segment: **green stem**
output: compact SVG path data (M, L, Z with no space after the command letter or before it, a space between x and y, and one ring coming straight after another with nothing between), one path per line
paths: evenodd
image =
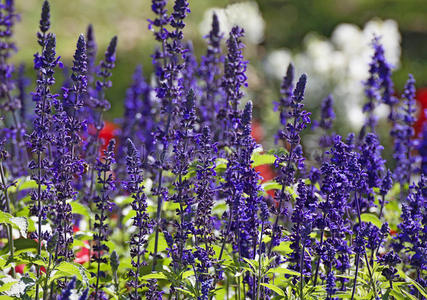
M43 291L43 300L46 300L48 296L48 283L50 272L50 268L52 260L52 255L53 254L49 253L49 259L48 266L46 270L46 274Z
M356 254L356 258L354 259L356 259L355 264L356 262L356 268L354 280L352 291L351 300L355 299L354 298L355 291L356 287L358 272L359 264L359 254Z
M303 243L302 249L300 263L300 296L301 300L305 299L304 298L303 291L303 270L304 256L305 246Z
M98 234L99 234L98 241L98 254L97 259L98 263L97 268L97 276L95 288L95 298L98 299L99 281L100 274L101 256L101 241L102 231L101 233L104 214L104 205L103 205L101 211L99 231ZM104 170L103 177L103 188L101 189L105 190L106 173ZM101 199L102 203L103 204L104 204L104 199ZM102 198L104 198L104 195L102 195Z
M258 277L257 290L256 299L259 300L260 298L260 290L262 278L261 275L261 261L262 263L261 254L261 248L263 235L264 227L264 222L262 222L261 229L260 239L259 254L259 260L258 273Z
M5 174L2 161L1 163L0 161L0 172L1 178L2 188L6 201L6 207L7 213L11 214L11 208L9 195L8 190L8 186L7 188ZM13 234L12 225L10 224L8 225L7 226L8 230L7 231L8 242L10 254L10 258L13 262L14 254L14 245ZM15 278L16 274L14 265L12 265L12 277Z

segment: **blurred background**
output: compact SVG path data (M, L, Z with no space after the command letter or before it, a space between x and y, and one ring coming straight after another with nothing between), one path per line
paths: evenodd
M203 37L209 30L213 10L218 14L222 31L227 32L235 23L246 29L246 42L245 56L249 61L249 86L245 96L255 103L256 133L267 147L272 144L278 124L278 119L272 108L272 103L279 98L280 81L289 62L294 62L298 74L308 73L308 89L306 97L306 104L316 118L321 100L330 93L334 96L338 120L334 129L342 134L359 129L364 119L360 109L365 99L363 93L363 82L367 77L368 65L372 51L370 43L374 35L380 36L386 50L386 57L393 66L396 93L400 94L409 71L413 74L417 81L419 107L427 107L427 0L261 0L255 1L189 0L191 10L184 33L186 39L191 39L198 57L207 50ZM111 37L117 35L119 40L116 68L113 73L113 86L107 94L113 106L106 116L111 122L120 117L123 111L123 100L136 64L142 64L147 78L152 71L150 54L156 46L152 33L147 28L147 18L153 18L150 0L51 0L51 29L57 36L57 52L65 64L70 65L78 35L85 32L88 24L93 24L98 45L98 58L101 58ZM16 0L16 8L22 19L16 26L15 38L19 51L12 59L17 63L26 63L28 76L35 77L31 71L33 54L39 50L35 37L43 0ZM312 133L307 132L306 147L315 147L315 143L310 144ZM384 126L383 135L388 136L389 127ZM380 106L378 113L385 116ZM418 121L417 132L422 127Z

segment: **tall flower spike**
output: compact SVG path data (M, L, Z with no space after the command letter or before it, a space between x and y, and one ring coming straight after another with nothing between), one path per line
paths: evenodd
M83 153L85 160L91 165L95 165L100 151L100 146L106 147L100 143L99 135L104 126L103 118L102 117L104 112L110 109L111 105L105 95L105 91L113 85L110 79L112 75L112 70L115 66L116 54L117 38L115 35L110 42L103 59L99 64L97 73L98 77L95 91L89 90L89 96L87 100L87 110L86 121L95 128L94 132L90 133L86 139L84 146ZM85 194L86 201L91 201L90 199L94 197L94 184L95 179L93 167L90 172L86 175L85 182L87 190Z
M375 132L375 128L377 123L377 118L374 114L374 110L378 105L379 103L383 103L389 106L390 112L388 118L394 125L396 118L396 104L398 103L398 99L394 95L394 91L393 82L391 78L392 72L392 66L386 61L383 47L380 43L380 37L374 37L372 44L374 51L371 62L369 65L369 78L364 82L365 88L365 94L369 100L363 107L363 111L367 113L367 117L360 133L360 137L363 138L367 131Z
M15 44L12 39L15 21L19 19L19 15L15 11L14 0L9 0L0 2L0 95L0 110L4 119L1 120L3 124L0 130L0 137L7 139L8 143L7 147L11 155L9 159L3 163L8 166L9 171L13 178L16 178L26 174L26 166L28 162L24 138L25 136L25 130L22 119L19 115L19 111L22 106L22 102L20 97L15 95L14 91L18 81L14 79L15 67L9 60L13 53L17 51Z
M108 241L110 230L108 225L106 222L108 218L107 214L112 208L114 204L111 200L111 194L116 188L115 181L112 173L115 162L115 157L114 153L115 147L115 140L111 139L106 150L104 152L104 157L100 159L97 159L97 163L96 168L98 173L97 182L101 187L98 196L94 199L97 209L94 228L96 232L93 237L96 244L93 246L94 254L92 258L97 263L98 267L96 278L95 293L96 297L100 297L105 292L99 290L100 278L102 275L100 271L100 267L101 263L107 263L106 254L108 254L109 248L104 242Z
M38 77L36 83L36 91L32 93L32 98L35 103L35 117L33 123L33 131L28 138L28 144L32 151L37 156L29 163L29 168L32 172L31 178L37 183L38 189L31 193L31 198L34 203L30 210L32 214L38 218L37 225L37 233L34 234L38 241L37 254L41 256L42 240L48 240L49 232L42 232L42 223L46 218L46 214L48 210L47 199L54 199L51 188L51 174L49 157L47 150L54 137L51 132L52 120L52 107L57 101L57 95L51 93L51 88L55 83L54 73L60 57L56 57L56 39L55 34L43 32L43 34L38 33L39 42L42 47L42 55L36 54L34 57L34 67L38 72ZM42 21L46 23L46 9L44 9L42 15ZM37 278L40 278L40 267L36 268ZM36 283L36 295L38 295L40 285ZM42 185L48 186L45 191L41 189ZM45 3L44 7L48 7L48 2Z
M69 248L73 241L72 221L73 220L71 207L67 200L77 198L77 193L75 189L75 178L80 178L83 171L83 163L79 157L82 130L85 126L85 123L79 120L80 111L83 105L87 85L86 74L87 70L86 65L87 62L85 42L83 35L80 35L75 52L71 78L72 80L72 86L70 89L63 87L64 95L64 99L62 103L58 101L54 104L56 112L53 118L52 129L56 133L56 137L52 143L55 155L53 155L53 176L52 180L57 192L56 196L57 198L54 209L54 231L58 236L54 260L58 260L60 256L68 259L72 259L73 253Z
M290 63L287 68L286 74L282 82L281 87L281 96L279 101L274 103L274 109L279 111L280 122L282 126L286 126L289 118L291 117L287 108L290 107L292 99L294 86L293 82L294 80L294 66ZM280 129L275 139L276 144L278 142L281 130Z
M151 7L152 11L156 14L156 18L153 20L148 20L149 24L148 28L154 32L155 37L157 41L162 42L166 40L168 38L169 34L165 27L170 22L170 18L167 12L166 6L167 4L167 0L152 0L152 4ZM157 32L155 28L155 27L157 27Z
M104 59L100 62L99 69L97 73L99 78L96 82L96 89L97 93L96 98L91 98L92 105L95 109L103 111L109 110L111 106L109 102L105 97L105 90L113 85L110 79L112 75L112 69L115 67L116 55L117 38L115 35L111 40L105 52ZM95 126L98 128L104 127L100 120L95 122Z
M404 184L409 184L411 181L411 175L417 172L417 168L418 158L412 154L416 148L416 143L413 139L415 133L413 127L415 120L416 107L415 96L415 81L412 75L410 74L405 86L402 96L404 105L398 115L397 121L390 134L394 137L394 150L393 157L396 161L396 168L394 171L394 179L400 183L403 191Z
M426 209L427 205L427 179L422 175L417 184L411 185L409 194L402 204L401 222L398 226L400 231L395 239L393 246L396 252L400 252L401 250L405 250L407 261L416 271L417 275L416 281L422 286L426 286L426 279L420 273L424 272L426 267L426 259L425 254L427 250L427 242L425 236L425 225L427 221L427 213Z
M168 196L168 190L163 187L163 171L168 168L165 163L167 159L167 155L169 147L171 128L179 121L174 118L176 114L180 113L179 110L185 99L183 84L184 79L182 73L185 67L183 60L183 55L185 51L182 44L184 23L184 19L189 11L187 0L176 0L173 9L173 14L169 16L165 7L167 1L152 0L152 10L157 15L154 21L149 20L149 27L154 33L156 38L161 44L161 50L156 50L153 56L153 63L155 66L158 86L156 89L156 94L160 101L161 105L160 111L161 115L161 121L154 134L157 141L162 147L159 157L155 164L158 166L157 177L157 186L153 192L157 197L156 228L153 270L156 266L157 252L159 232L161 220L160 216L162 211L162 203ZM164 27L168 24L172 25L173 30L169 31Z
M134 292L130 293L131 299L140 299L139 292L140 288L143 287L139 280L140 273L139 272L146 263L144 260L144 256L148 239L148 235L151 233L152 225L147 212L147 200L144 191L144 187L142 184L144 179L142 173L142 167L140 155L132 141L128 138L127 145L127 152L126 161L129 178L125 185L125 189L132 195L133 201L131 205L136 214L133 218L133 224L136 228L136 232L132 234L130 241L130 254L131 256L133 269L129 272L129 286L134 288Z
M324 149L333 146L334 133L330 133L329 131L332 127L335 117L335 113L333 107L333 100L332 95L329 95L325 98L324 98L321 104L320 121L313 121L313 128L319 126L323 131L323 132L319 140L319 146ZM320 161L324 160L324 152L316 159Z
M215 237L213 234L213 222L211 214L211 211L214 204L214 199L216 188L214 180L214 176L216 175L215 168L215 161L217 154L217 148L216 143L213 142L210 130L207 126L203 127L202 131L198 138L197 142L199 146L197 155L198 161L196 168L196 172L197 176L195 182L195 187L197 207L195 226L195 237L198 244L203 244L206 242L211 245Z
M422 138L420 145L418 150L421 156L421 172L426 178L427 176L427 123L425 123L423 127ZM426 109L424 113L427 115L427 111Z
M385 171L385 160L381 156L381 151L383 150L383 146L381 146L379 139L374 133L368 133L365 137L362 143L359 148L360 152L359 162L367 176L366 181L368 188L368 206L372 207L375 199L373 188L380 188L382 184L382 176Z
M300 133L310 122L310 113L303 110L304 106L302 102L304 98L304 92L307 79L305 74L301 75L296 85L295 89L291 92L293 73L293 68L291 64L288 68L287 74L284 78L282 86L282 97L276 108L280 111L280 117L283 128L278 133L278 138L282 140L285 145L289 145L290 148L288 153L282 153L277 155L274 164L278 171L278 175L274 180L282 185L281 190L276 193L275 201L277 202L276 217L272 233L272 240L269 247L268 254L270 256L272 248L280 243L281 235L278 224L279 217L283 212L282 204L290 200L290 195L285 191L285 187L293 185L296 181L296 175L297 171L303 171L304 167L304 158L302 154L302 148L300 144Z
M244 46L240 39L244 34L244 30L238 26L234 26L231 31L227 43L227 48L228 52L224 64L224 76L221 86L224 90L226 95L223 105L218 117L223 123L225 127L221 130L226 134L225 139L225 144L233 137L231 137L233 129L238 126L240 115L238 108L240 100L243 96L241 89L243 86L247 87L247 78L246 74L247 64L243 57L242 50Z
M97 51L97 47L95 39L95 35L94 30L92 24L89 24L87 28L86 35L87 60L88 74L88 79L89 83L92 83L94 79L95 74L96 55Z
M37 33L38 42L40 46L44 47L46 35L50 27L50 6L49 2L46 0L43 3L41 16L39 30L40 28L40 32Z
M333 100L332 95L328 95L322 102L321 107L321 116L319 126L326 131L332 128L333 122L335 118L335 114L333 109L333 105L334 101Z
M206 38L208 39L208 46L206 55L202 56L199 71L200 76L204 82L204 86L202 88L202 95L200 103L201 105L200 111L201 117L201 121L210 124L216 120L217 114L220 107L218 103L223 93L220 88L221 84L221 77L220 79L221 69L220 64L223 62L224 58L221 52L221 42L223 35L220 31L219 23L217 15L214 12L212 22L212 26L211 30ZM214 134L218 134L215 131Z
M81 34L78 39L76 49L74 56L71 79L73 83L71 89L63 87L64 96L65 108L73 110L77 112L83 107L87 94L87 87L88 83L87 78L87 71L88 73L87 65L86 44L84 36Z
M118 178L125 178L125 172L124 168L125 162L127 143L127 139L129 138L136 142L136 148L140 150L144 149L149 155L153 154L155 147L153 133L157 124L156 123L156 115L154 112L154 105L152 97L152 88L146 81L144 77L142 68L139 64L135 69L131 86L127 89L124 107L124 115L120 121L121 125L121 129L118 152Z
M179 216L180 214L180 222L176 225L177 231L173 238L179 252L178 257L171 254L171 257L179 260L175 263L184 267L189 262L185 260L184 250L189 234L194 231L192 220L192 207L195 201L194 197L193 184L194 179L187 176L189 170L190 164L193 160L195 154L194 137L194 128L196 119L195 114L195 96L193 90L190 90L187 95L186 100L180 109L178 117L179 123L174 131L175 138L173 148L173 156L172 160L173 164L172 171L176 178L173 184L175 192L171 195L170 200L180 205Z

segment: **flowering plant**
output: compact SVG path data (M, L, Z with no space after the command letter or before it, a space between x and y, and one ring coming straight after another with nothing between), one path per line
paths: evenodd
M276 135L277 148L264 152L253 136L252 102L241 103L247 86L247 62L244 58L243 29L235 25L225 36L214 13L206 50L199 63L184 36L185 19L190 11L188 0L175 0L172 11L167 11L167 0L152 0L153 17L148 25L159 45L152 54L154 70L152 85L145 81L141 67L137 67L125 99L125 111L119 127L112 132L102 116L110 107L108 92L116 63L118 37L113 37L101 61L97 64L94 28L90 25L86 34L78 37L70 75L56 91L55 72L58 67L67 68L56 53L56 37L50 30L50 6L47 0L43 4L37 39L42 51L34 55L36 83L32 96L34 111L26 101L23 72L16 72L9 59L13 49L13 24L17 18L13 0L0 2L0 61L2 126L0 132L1 245L0 256L1 299L246 299L426 299L426 254L427 193L425 167L425 139L420 143L415 137L415 79L410 75L401 97L394 93L390 67L379 39L373 41L374 53L365 84L366 104L363 108L367 118L360 132L343 137L331 131L335 116L332 96L324 98L319 120L313 120L304 105L305 89L309 76L303 74L296 81L294 67L289 65L281 87L281 98L274 102L280 118L280 129ZM382 158L383 147L376 133L375 106L384 103L389 110L390 134L394 140L394 160L387 162ZM306 153L300 134L311 125L322 135L314 155ZM261 165L274 170L275 178L262 178L258 171Z

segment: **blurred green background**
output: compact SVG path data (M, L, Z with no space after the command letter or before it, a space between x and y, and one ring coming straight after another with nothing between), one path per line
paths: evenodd
M271 102L278 97L278 82L264 81L261 64L267 53L273 49L285 47L294 51L300 51L303 40L307 33L315 32L328 38L335 27L341 23L353 23L361 27L374 17L397 20L401 36L401 68L394 74L397 89L401 89L409 71L414 74L417 81L417 87L427 86L427 0L258 0L257 3L266 25L263 41L256 45L250 45L245 51L251 65L249 72L257 72L256 78L248 78L252 88L251 95L255 103ZM135 65L142 63L147 76L151 71L151 62L150 55L156 45L152 34L147 28L147 18L153 17L150 0L51 0L51 29L57 36L57 52L66 64L70 64L78 35L85 32L88 24L93 24L98 45L98 59L102 56L110 38L115 35L119 37L117 66L113 76L113 86L108 93L113 108L106 116L111 119L121 116L123 99ZM21 16L21 21L16 25L15 38L19 51L12 59L16 62L23 62L31 69L33 54L39 50L35 36L43 0L16 0L17 11ZM240 1L212 0L189 0L192 13L188 16L185 38L193 40L196 53L199 55L205 52L205 44L199 31L199 25L207 9L213 7L223 7Z

